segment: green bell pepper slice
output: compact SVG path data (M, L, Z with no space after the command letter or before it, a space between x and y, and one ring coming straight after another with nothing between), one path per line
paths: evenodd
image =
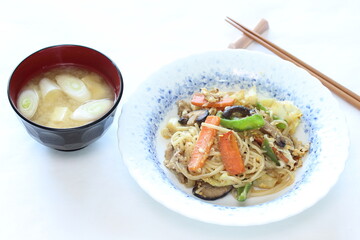
M242 118L238 118L230 119L221 118L220 123L223 127L235 130L236 131L243 131L247 130L258 129L264 126L265 125L265 121L262 116L258 114L255 114L250 116Z

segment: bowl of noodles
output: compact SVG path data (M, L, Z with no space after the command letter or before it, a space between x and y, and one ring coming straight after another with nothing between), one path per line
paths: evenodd
M235 226L244 226L264 224L281 220L304 211L325 196L337 180L344 167L347 156L348 142L346 123L337 103L328 90L321 85L317 79L290 63L269 55L242 50L225 50L202 53L178 60L162 68L148 78L128 100L124 105L119 121L118 137L120 150L124 161L134 179L150 196L170 209L191 218L210 223Z

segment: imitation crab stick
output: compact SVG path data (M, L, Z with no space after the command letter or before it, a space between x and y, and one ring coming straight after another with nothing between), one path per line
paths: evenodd
M223 162L225 169L230 175L236 175L245 172L245 168L244 164L239 148L236 138L233 133L234 132L231 131L219 136L219 147L221 155L221 158Z
M204 165L214 141L217 131L217 130L210 127L204 126L203 125L200 131L198 139L194 147L190 160L188 164L188 170L192 172L198 172ZM205 123L214 125L219 126L220 122L220 117L216 116L208 116L205 121Z
M213 107L218 108L224 108L228 106L232 106L233 105L235 100L234 99L229 97L225 97L220 100L216 102L210 102L206 100L204 95L200 93L195 93L192 98L191 103L196 106L205 107L209 107L209 108Z

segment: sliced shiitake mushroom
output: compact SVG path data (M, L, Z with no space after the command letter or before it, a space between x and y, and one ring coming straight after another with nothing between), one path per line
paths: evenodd
M186 125L189 119L185 117L180 117L182 118L179 118L178 122L183 125Z
M192 191L195 196L202 199L207 200L215 200L223 197L229 193L232 189L233 188L231 185L229 186L216 187L211 185L210 184L200 180L198 181L196 181L195 185Z
M235 106L231 106L226 108L223 113L222 116L225 118L229 119L232 117L243 117L252 115L253 112L254 111L244 106L238 105Z
M292 140L288 137L284 136L279 130L279 129L267 122L265 122L265 125L259 130L262 132L271 135L274 139L275 137L275 144L282 148L286 146L284 145L294 146Z
M209 111L206 109L201 109L203 110L198 110L192 111L188 113L181 116L179 120L179 123L183 125L194 125L196 121L199 125L203 122L204 122L206 118L209 114Z

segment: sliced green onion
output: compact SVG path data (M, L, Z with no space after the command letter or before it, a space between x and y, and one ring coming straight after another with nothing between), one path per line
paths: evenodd
M86 86L83 81L82 81L78 78L69 74L60 74L55 77L57 83L60 87L67 95L76 100L80 102L84 102L90 99L91 98L91 94L87 87Z
M38 105L39 101L39 97L37 93L34 89L27 89L23 91L22 91L19 96L17 102L17 106L22 115L24 115L26 118L31 119L34 115L36 112Z
M42 97L44 98L51 92L55 90L61 90L59 86L53 81L47 78L44 78L40 80L39 84L41 92Z
M76 109L71 116L72 120L83 121L90 121L95 120L99 118L109 111L113 105L113 101L112 101L108 99L101 99L99 100L93 100L83 104Z

